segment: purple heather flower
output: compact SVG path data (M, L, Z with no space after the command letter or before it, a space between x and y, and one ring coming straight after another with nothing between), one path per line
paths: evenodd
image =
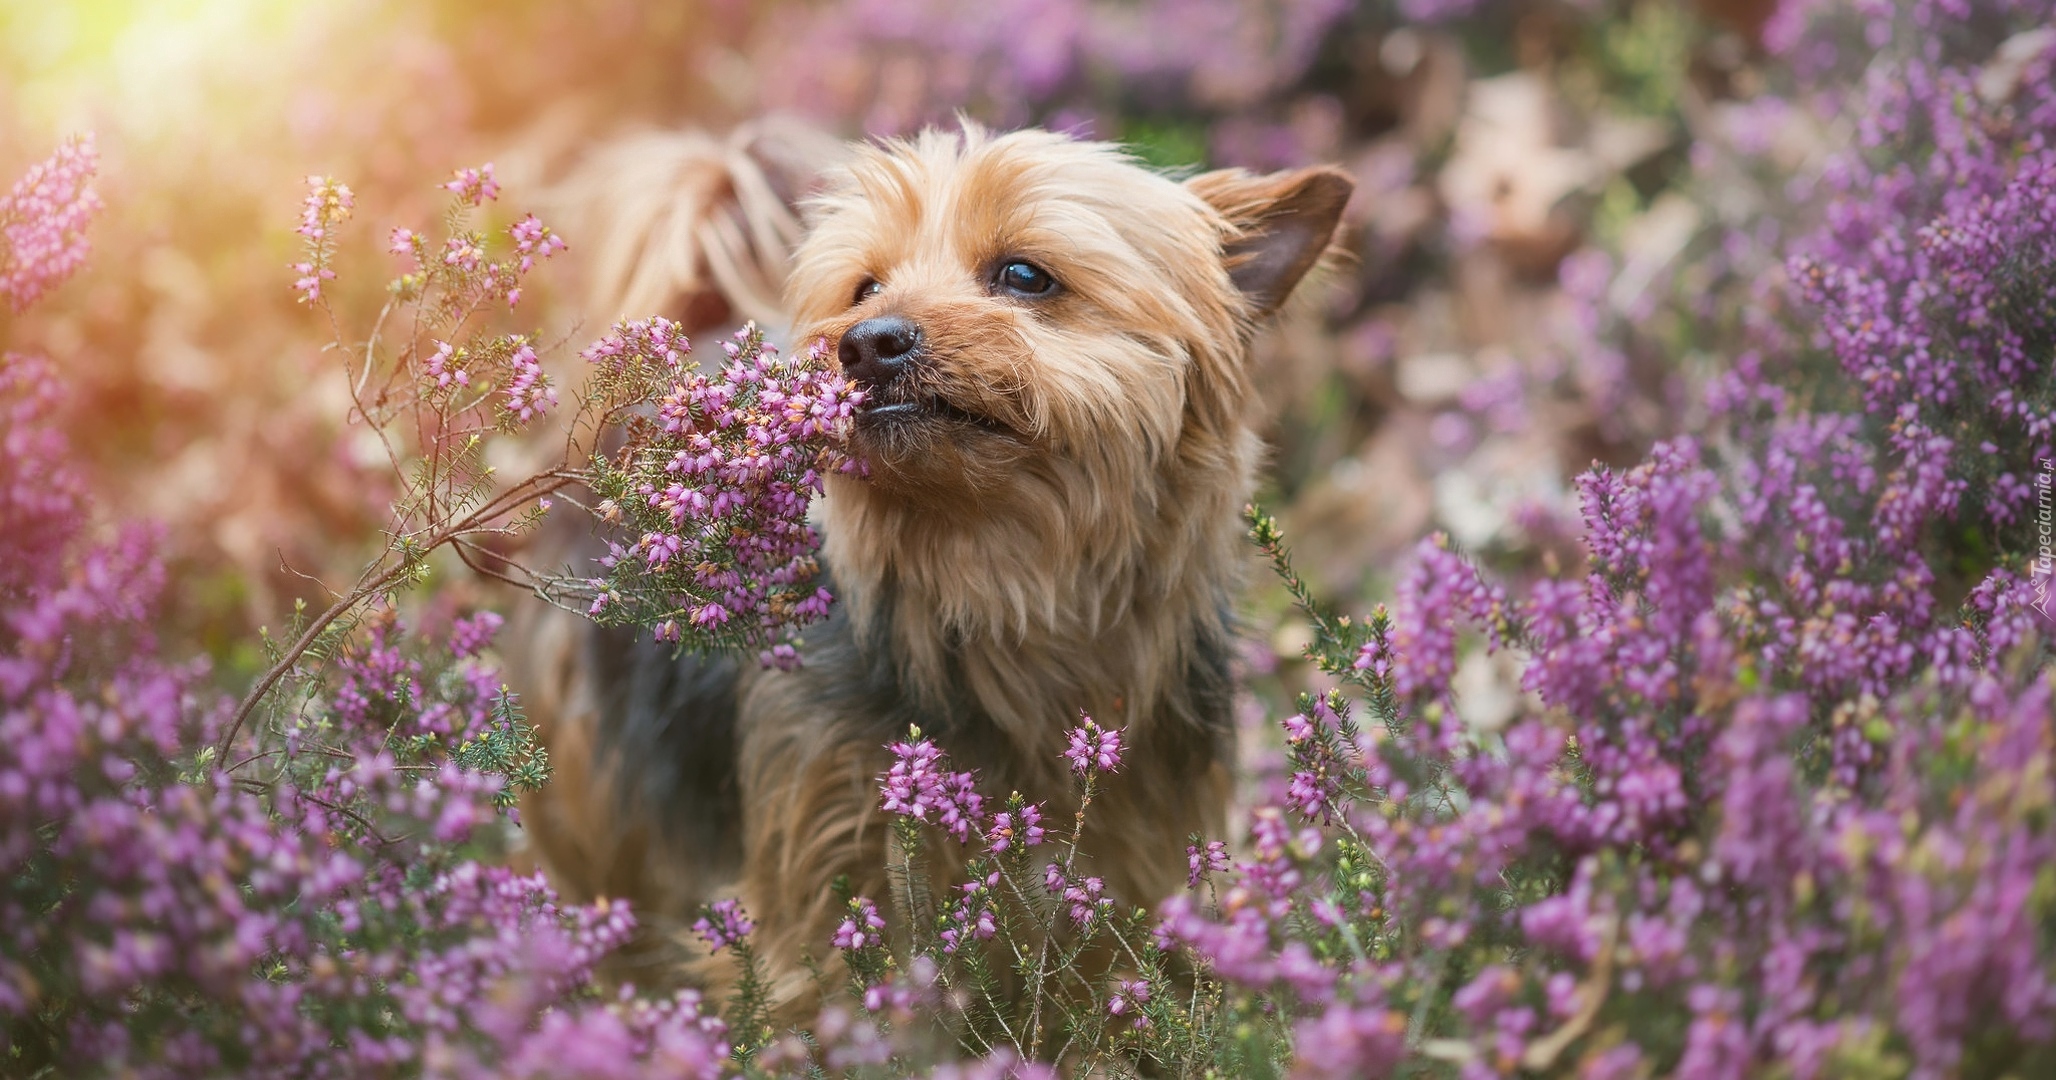
M300 225L295 231L304 238L310 259L290 265L297 277L293 284L303 304L321 301L323 284L336 276L327 263L333 248L333 228L348 218L354 205L354 196L349 187L329 177L310 175L307 179L309 192L304 201Z
M1063 755L1071 764L1073 771L1081 776L1117 771L1120 765L1123 748L1120 729L1102 729L1091 716L1081 713L1081 726L1070 730L1068 747Z
M476 168L467 167L457 170L451 180L442 185L443 189L457 196L460 202L475 207L496 199L499 193L499 186L494 176L494 166L490 161Z
M737 900L725 899L711 902L691 927L716 952L746 938L755 928Z
M1225 841L1207 841L1203 849L1196 845L1188 845L1188 887L1196 889L1207 874L1228 871L1229 863Z
M946 925L939 935L945 954L954 954L966 942L989 940L997 934L998 928L995 914L991 908L990 897L1001 881L999 871L993 871L983 878L962 884L957 888L958 898L946 917Z
M833 598L816 585L818 536L806 520L809 501L822 491L825 475L851 465L843 448L862 394L832 371L818 348L793 361L781 358L752 325L723 345L730 361L716 376L693 370L684 362L690 347L676 324L659 319L621 324L582 353L609 379L651 380L668 386L656 400L650 450L620 475L625 491L607 503L611 522L639 539L627 550L641 557L637 562L612 553L602 561L607 591L627 602L610 602L603 613L609 621L648 624L680 618L699 640L752 649L767 666L792 666L802 659L791 638L795 629L825 617Z
M505 621L498 613L487 610L477 612L468 617L456 620L452 625L449 636L449 648L453 655L460 658L474 657L489 647Z
M1456 667L1456 632L1466 621L1494 632L1496 640L1506 603L1503 591L1484 582L1476 570L1450 550L1447 536L1437 533L1416 548L1415 562L1399 583L1390 636L1395 691L1403 697L1446 695ZM1358 668L1375 670L1383 656L1370 652L1372 642L1358 658Z
M509 228L509 233L520 256L519 271L524 274L531 271L536 260L549 258L566 249L566 243L531 213Z
M1063 882L1062 898L1069 906L1069 916L1074 923L1082 928L1088 925L1103 912L1111 907L1112 900L1104 896L1104 883L1099 877L1086 877L1081 880Z
M507 397L503 411L511 418L525 423L541 415L557 402L557 394L543 370L539 359L526 338L513 338L516 347L509 359L510 377L505 390Z
M1317 1078L1361 1078L1390 1076L1407 1055L1405 1015L1379 1006L1336 1003L1316 1017L1299 1022L1293 1029L1295 1056L1292 1076L1306 1080Z
M932 811L936 824L960 842L968 842L973 832L982 830L984 819L984 797L975 791L975 777L971 772L949 772L941 750L914 730L909 740L888 745L895 761L880 781L881 810L927 822Z
M1107 1010L1110 1015L1119 1018L1134 1013L1129 1026L1134 1030L1141 1030L1149 1027L1149 1021L1139 1007L1150 1002L1151 992L1150 983L1144 979L1118 981L1115 985L1115 991L1108 1001Z
M1041 823L1043 815L1039 804L1026 804L1015 810L1005 811L995 814L987 834L989 850L996 854L1008 850L1016 845L1030 847L1042 844L1046 832Z
M5 295L14 311L23 311L82 266L90 249L84 230L103 205L92 186L98 163L96 142L90 134L64 141L51 157L30 168L0 200L0 295Z
M833 940L834 946L839 949L854 951L877 946L883 943L886 924L873 902L866 898L859 897L851 900L849 914L838 927Z

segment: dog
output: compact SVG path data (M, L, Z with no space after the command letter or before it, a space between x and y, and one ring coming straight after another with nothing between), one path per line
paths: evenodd
M1262 456L1249 358L1253 333L1332 248L1353 182L1328 166L1259 176L1228 169L1176 180L1142 166L1115 146L1041 131L994 134L971 125L853 149L804 204L802 233L785 276L783 305L798 343L822 339L844 375L867 392L850 445L869 475L832 477L816 509L835 610L806 634L801 666L788 672L726 657L681 656L642 635L546 618L524 633L529 658L510 666L551 751L556 777L522 809L530 842L562 889L574 898L626 897L653 934L630 979L647 986L682 968L666 946L705 900L736 895L757 925L754 946L783 1014L802 1017L814 998L807 958L824 956L844 910L836 880L889 910L887 826L878 791L890 744L916 725L994 796L1017 790L1064 820L1077 806L1061 750L1081 711L1125 733L1126 760L1097 796L1081 846L1122 903L1150 905L1183 884L1188 835L1222 835L1232 789L1234 609L1248 557L1240 520Z

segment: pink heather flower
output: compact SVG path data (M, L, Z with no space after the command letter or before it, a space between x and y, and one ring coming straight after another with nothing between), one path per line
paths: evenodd
M464 356L450 343L437 340L437 349L425 365L427 374L433 381L436 388L443 389L454 385L462 387L470 384L470 372L460 366Z
M1369 672L1373 677L1382 680L1390 674L1392 663L1389 641L1381 634L1361 646L1353 665L1356 670Z
M1070 761L1074 772L1082 776L1097 772L1116 772L1120 765L1123 748L1120 729L1103 729L1088 715L1081 712L1082 725L1069 733L1069 748L1063 754Z
M354 206L354 195L349 187L325 176L311 175L305 179L310 191L303 201L301 221L295 232L311 241L328 241L333 226L348 218Z
M1293 1043L1297 1054L1293 1077L1308 1080L1390 1075L1407 1056L1405 1015L1382 1007L1336 1003L1318 1017L1303 1020L1295 1025Z
M1217 872L1224 872L1230 868L1226 845L1223 841L1208 841L1203 849L1196 845L1188 845L1188 887L1196 889L1207 874Z
M290 264L290 268L297 276L292 286L300 294L299 301L303 303L313 303L321 298L322 283L335 278L335 272L308 262Z
M1391 625L1395 691L1402 696L1446 696L1455 669L1457 634L1466 620L1497 635L1507 601L1501 589L1484 581L1476 569L1451 550L1447 535L1437 532L1416 546L1415 561L1401 579ZM1359 653L1360 669L1373 667L1379 658Z
M494 611L485 610L455 621L452 625L449 640L449 648L456 657L463 658L475 656L489 647L504 622L504 618Z
M410 255L415 254L416 246L422 239L420 235L409 229L396 227L392 231L389 242L388 251L393 254L402 255Z
M848 951L855 951L883 944L886 924L878 912L874 903L866 898L858 897L852 899L849 904L850 913L840 925L834 936L833 943L836 948Z
M893 743L888 746L896 759L881 783L882 808L885 812L926 820L940 794L939 767L941 752L931 741L918 738L918 732L913 740Z
M1323 769L1302 770L1292 773L1285 801L1286 805L1308 820L1318 820L1325 824L1332 820L1337 787L1332 777Z
M1133 1011L1134 1015L1130 1027L1136 1031L1149 1027L1149 1020L1140 1011L1139 1007L1150 1001L1150 984L1146 979L1122 980L1116 983L1116 990L1108 1002L1107 1011L1112 1016L1121 1017Z
M958 885L959 899L948 914L945 927L939 936L943 943L944 954L954 954L966 941L989 940L997 934L996 919L988 899L1001 880L999 871L992 871L982 880L976 880Z
M1073 922L1083 929L1099 914L1112 906L1112 901L1104 896L1104 881L1097 877L1087 877L1080 881L1068 884L1063 890L1062 899L1070 905L1069 915Z
M485 252L481 245L473 238L460 235L446 239L443 262L447 265L466 272L476 271L485 260Z
M507 388L507 399L504 409L508 415L525 423L542 414L557 401L557 395L544 372L532 347L524 341L509 359L512 375Z
M753 327L746 329L725 367L715 374L692 370L687 357L690 346L674 322L656 319L622 324L582 352L608 376L667 382L655 402L652 450L625 478L628 498L615 497L611 508L626 532L647 538L634 549L640 564L609 553L607 583L630 602L609 612L609 621L646 621L658 617L651 595L662 596L669 610L707 613L687 630L697 640L755 651L766 667L789 666L802 659L791 638L792 630L826 616L833 598L816 584L819 537L807 520L807 505L823 489L824 477L848 458L843 447L854 418L855 393L818 359L782 360ZM985 812L982 798L960 783L952 798L920 810L939 809L942 826L963 841Z
M976 792L973 774L969 772L954 772L943 775L943 798L937 824L960 842L968 842L971 833L982 829L984 797Z
M909 740L888 745L896 760L881 780L881 807L885 812L927 821L933 811L936 823L960 842L967 842L973 830L979 828L983 818L983 797L975 791L975 779L972 773L947 771L941 750L931 741L919 737L918 729L913 729Z
M618 324L612 332L598 340L581 352L582 357L595 364L605 363L618 368L627 359L637 357L653 358L671 370L680 370L692 347L679 325L667 319L657 318Z
M532 270L536 258L546 259L566 249L566 243L531 213L509 228L509 233L521 258L518 269L525 274Z
M1015 811L1003 811L995 815L987 836L991 851L996 854L1007 850L1017 844L1023 847L1037 846L1043 842L1045 831L1041 824L1042 814L1039 804L1028 804Z
M295 231L304 238L309 258L290 267L297 276L292 286L303 304L321 301L323 282L334 280L335 274L327 265L333 246L332 231L337 224L347 219L354 205L354 195L348 187L328 177L308 176L307 181L309 192L303 202L301 222Z
M494 165L489 162L477 168L464 168L456 171L452 180L442 185L443 189L456 195L460 201L474 207L497 198L499 187L494 176Z
M0 290L15 311L22 311L81 267L90 249L84 229L103 205L92 185L97 168L97 151L93 136L89 134L68 139L48 158L25 173L0 202Z
M717 952L747 937L755 927L735 898L716 901L706 906L701 917L691 927Z

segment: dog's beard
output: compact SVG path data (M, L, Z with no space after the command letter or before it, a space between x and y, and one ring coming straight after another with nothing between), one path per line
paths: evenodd
M1026 459L1038 452L1029 438L1005 422L955 402L939 394L918 388L909 388L866 403L857 416L851 443L852 453L865 465L871 487L914 502L969 507L984 503L1001 491Z
M1002 421L962 406L941 395L916 391L908 393L882 394L875 400L868 400L858 412L856 426L859 433L887 440L908 432L932 432L944 435L959 433L971 437L981 433L1018 441L1021 437Z

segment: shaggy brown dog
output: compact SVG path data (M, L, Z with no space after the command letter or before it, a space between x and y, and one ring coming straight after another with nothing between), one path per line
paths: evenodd
M1099 796L1084 845L1114 896L1148 905L1180 886L1188 834L1220 835L1230 790L1232 609L1246 557L1239 518L1260 455L1247 355L1256 321L1274 311L1329 246L1352 183L1325 167L1265 176L1216 171L1180 183L1140 167L1114 147L1033 131L994 136L970 127L857 151L813 202L785 289L799 342L825 336L845 373L870 391L853 439L869 478L835 477L819 509L837 613L807 635L803 667L791 673L685 657L621 633L556 626L528 635L561 660L525 689L552 748L558 777L525 812L543 859L573 895L626 895L647 918L685 922L704 899L737 894L758 924L757 947L774 978L773 997L795 1012L812 997L802 955L824 956L841 913L834 879L886 905L887 836L876 783L889 761L885 745L918 724L994 795L1016 790L1067 818L1075 804L1060 750L1081 709L1127 734L1127 763Z

